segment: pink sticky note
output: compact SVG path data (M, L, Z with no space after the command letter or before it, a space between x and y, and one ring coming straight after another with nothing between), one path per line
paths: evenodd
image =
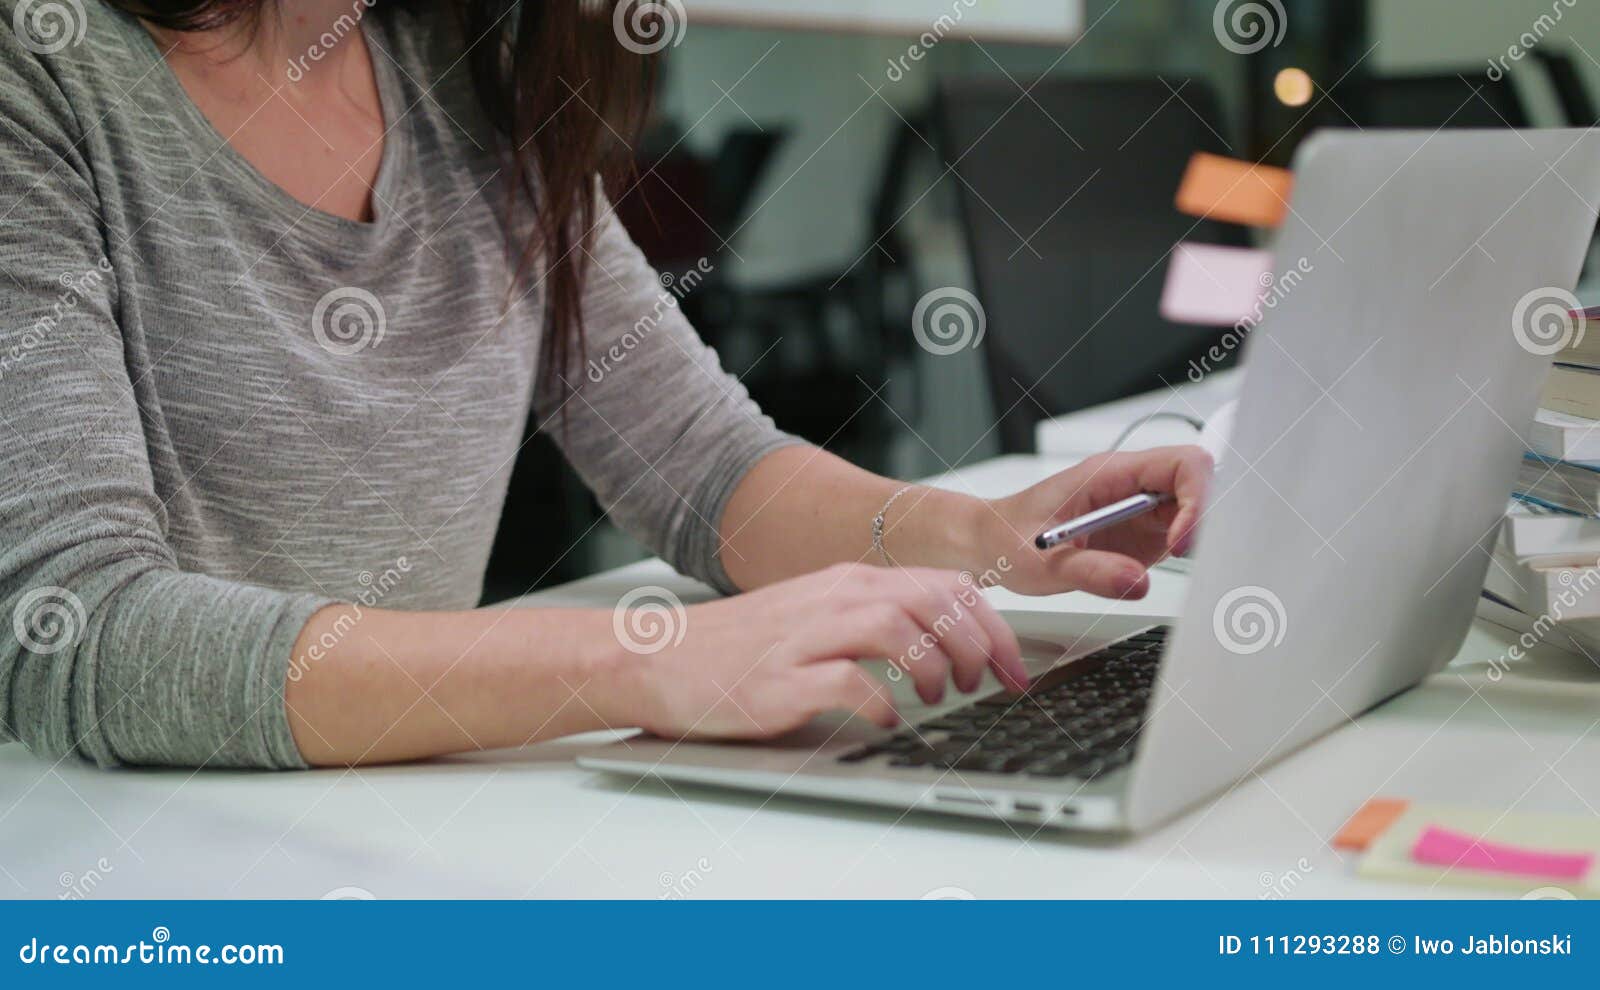
M1265 250L1187 243L1176 246L1169 264L1160 310L1165 319L1179 323L1222 326L1254 321L1259 315L1258 302L1273 284L1271 254Z
M1573 880L1581 879L1589 873L1595 854L1536 850L1481 840L1475 837L1436 826L1428 826L1418 837L1411 851L1412 861L1430 865L1456 867L1508 875Z

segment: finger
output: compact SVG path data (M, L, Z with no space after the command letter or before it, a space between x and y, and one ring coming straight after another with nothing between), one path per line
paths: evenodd
M1064 585L1105 597L1131 599L1141 599L1149 591L1149 579L1144 566L1138 561L1123 554L1100 550L1070 551L1051 560L1052 571Z
M959 688L967 693L981 686L983 671L991 668L1003 684L1013 687L1026 685L1027 678L1015 634L983 596L983 588L971 576L933 570L911 570L904 574L922 590L906 603L925 628L939 637L952 661L952 670Z
M848 657L860 659L884 657L895 668L911 675L919 699L933 705L942 700L954 662L938 637L933 635L893 597L857 605L840 613L834 612L814 623L813 638L807 641L807 653L813 657L828 658Z
M960 583L956 575L949 571L906 572L906 576L915 586L907 589L906 606L927 633L937 638L950 658L952 678L961 691L971 693L980 685L984 670L988 668L993 648L989 631L975 616L974 609L981 601L981 590Z
M1146 453L1153 455L1141 465L1139 475L1140 483L1146 490L1172 493L1177 508L1170 521L1167 533L1168 544L1175 549L1188 535L1199 515L1213 471L1212 458L1203 448L1191 446L1158 449Z
M1138 517L1135 522L1140 530L1164 536L1182 511L1182 507L1175 501L1164 502L1145 515Z
M899 724L899 717L889 688L851 660L833 660L815 665L808 671L809 690L814 691L818 710L844 710L852 715L866 719L883 728L892 728Z
M1172 493L1180 507L1202 500L1213 469L1210 455L1198 445L1160 447L1111 455L1098 465L1095 473L1094 494L1113 501L1138 491Z
M1186 448L1180 456L1174 478L1173 489L1179 508L1168 530L1168 543L1174 553L1181 556L1187 554L1192 544L1193 532L1199 521L1214 471L1214 463L1209 453L1200 448Z
M1211 455L1199 446L1164 447L1114 456L1113 462L1100 472L1102 487L1096 486L1097 498L1113 499L1122 497L1131 490L1166 493L1174 496L1174 505L1167 508L1165 541L1170 552L1181 554L1187 552L1194 528L1199 518L1214 468Z
M1197 505L1183 509L1168 528L1166 539L1171 553L1175 556L1183 557L1188 555L1192 549L1195 535L1202 509Z
M987 662L1003 686L1016 691L1025 690L1029 682L1028 674L1022 659L1020 645L1015 632L986 598L979 591L973 615L988 633L989 649L986 656Z
M1137 561L1146 568L1153 565L1169 554L1167 531L1168 527L1159 525L1147 528L1131 523L1125 526L1116 526L1091 537L1085 546L1088 549L1100 550L1125 555Z

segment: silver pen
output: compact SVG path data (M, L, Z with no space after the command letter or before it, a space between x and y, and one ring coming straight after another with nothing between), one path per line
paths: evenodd
M1142 515L1171 500L1173 496L1167 493L1156 494L1141 493L1073 518L1036 536L1035 543L1040 550L1047 550L1078 537L1086 536Z

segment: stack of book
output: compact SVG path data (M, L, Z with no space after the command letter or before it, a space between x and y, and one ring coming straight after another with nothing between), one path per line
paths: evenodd
M1600 620L1600 311L1599 307L1572 312L1574 323L1565 348L1556 354L1528 440L1530 449L1524 457L1486 585L1486 592L1548 626L1551 621ZM1600 639L1600 622L1586 623Z

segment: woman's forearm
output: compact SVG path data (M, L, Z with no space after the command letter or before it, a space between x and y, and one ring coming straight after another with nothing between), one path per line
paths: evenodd
M885 513L883 547L896 566L967 570L981 576L996 568L1005 587L1030 595L1082 590L1109 597L1139 597L1148 590L1147 568L1168 553L1187 553L1212 469L1210 456L1197 446L1094 455L1021 491L991 500L916 485L894 500ZM816 448L784 447L765 457L750 470L731 496L720 523L722 565L736 585L747 590L840 562L887 563L872 545L873 521L903 484L869 473ZM1045 553L1034 548L1034 537L1041 529L1140 492L1170 493L1174 499L1140 519Z
M583 731L638 725L632 658L618 647L609 611L577 609L484 610L453 612L399 612L340 605L323 608L312 617L297 640L284 691L293 736L305 760L314 765L346 765L400 761L456 752L509 747Z
M785 586L693 606L666 619L667 638L629 652L609 610L553 609L420 613L329 606L314 614L297 639L284 692L291 729L302 756L314 765L390 762L478 749L504 748L600 728L640 727L666 736L763 738L797 727L821 711L842 710L893 725L895 714L883 686L854 667L852 657L909 657L924 700L937 700L951 671L962 690L973 690L987 667L1015 687L1027 684L1014 635L957 570L1001 570L1006 587L1034 595L1081 589L1105 596L1139 596L1148 588L1145 569L1168 552L1185 552L1199 517L1212 462L1200 448L1170 448L1095 456L1011 496L990 500L917 486L900 496L887 512L884 545L898 568L828 566L882 561L873 550L872 521L902 484L868 473L816 448L786 447L766 456L744 476L723 513L721 559L730 578L746 591L811 573ZM1142 491L1172 493L1175 499L1144 517L1048 554L1034 550L1030 534L1049 524Z
M885 563L872 544L872 522L890 497L905 484L870 473L818 448L794 446L777 450L755 464L730 498L720 523L723 565L730 578L742 589L749 590L842 562ZM896 499L886 515L884 547L898 565L958 569L993 565L980 561L988 532L1001 522L982 499L917 485Z
M517 746L583 731L639 726L649 705L648 667L662 658L631 655L618 644L609 610L552 609L409 612L363 609L352 605L327 607L314 615L297 640L284 692L291 728L303 758L314 766L393 762L463 751ZM874 475L813 447L782 448L758 462L737 488L724 514L722 559L731 579L747 590L823 569L831 564L872 560L871 521L901 483ZM976 564L977 544L971 531L990 510L970 496L918 487L895 500L885 544L898 564L957 569Z

